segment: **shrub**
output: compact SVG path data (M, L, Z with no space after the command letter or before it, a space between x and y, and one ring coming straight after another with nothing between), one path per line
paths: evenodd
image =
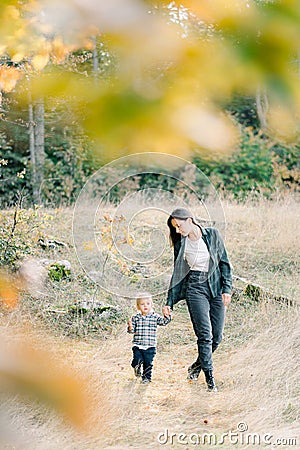
M275 190L276 184L276 179L273 166L274 162L274 156L270 148L269 142L259 134L254 134L251 128L242 131L239 149L232 154L227 160L221 159L208 160L208 161L198 158L194 158L194 163L209 177L214 184L216 188L232 192L236 198L245 198L251 192L268 195Z
M11 206L17 201L19 191L23 193L23 195L29 193L30 189L30 182L27 171L27 158L13 151L13 145L12 143L3 132L0 132L0 181L1 179L0 188L0 192L1 206L4 207Z
M18 262L26 256L35 252L35 245L38 239L41 235L41 226L47 221L49 216L44 215L41 219L38 206L33 209L22 209L22 198L20 197L14 210L6 210L0 212L0 265L4 265L9 266L14 269L18 267Z
M49 270L48 272L49 278L53 281L60 281L63 279L69 279L70 277L71 271L65 266L67 265L58 262L57 263L53 263L49 266Z

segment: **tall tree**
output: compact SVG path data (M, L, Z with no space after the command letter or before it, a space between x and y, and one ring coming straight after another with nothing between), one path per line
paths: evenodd
M269 104L267 95L266 90L262 90L261 88L258 88L256 92L256 106L257 114L262 131L265 131L267 128L267 114L269 110Z
M35 171L35 179L33 179L33 184L34 202L38 203L41 201L42 187L44 176L45 151L44 142L45 131L44 126L44 102L43 98L41 98L35 102L33 110L34 112L34 142L35 162L36 166Z

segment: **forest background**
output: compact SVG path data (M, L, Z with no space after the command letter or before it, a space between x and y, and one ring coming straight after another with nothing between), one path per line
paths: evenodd
M40 203L53 206L73 203L89 176L110 160L132 152L159 151L186 157L207 175L218 190L232 193L236 198L245 198L249 193L268 196L286 191L299 191L298 95L299 69L297 23L299 11L296 2L280 1L234 2L216 1L200 7L194 2L188 5L172 2L127 2L122 6L117 3L111 8L116 17L108 17L108 12L99 7L98 16L92 22L93 3L89 6L67 4L61 12L56 3L38 2L3 2L1 17L2 25L1 84L2 93L0 146L1 170L1 203L3 207L12 206L21 191L28 205ZM129 18L118 28L121 12L127 9ZM72 13L75 18L72 32L67 25ZM142 180L136 180L137 189L147 182L145 175ZM137 26L132 32L131 21Z
M163 426L192 433L213 432L216 436L245 422L250 431L271 432L288 445L299 443L299 286L300 86L300 6L298 0L211 0L205 1L99 0L2 0L0 12L0 200L1 318L0 379L2 406L0 410L0 441L9 448L128 448L161 448L156 439ZM119 225L121 244L140 250L150 242L153 219L164 231L165 219L160 210L170 207L154 196L156 212L144 213L143 196L140 205L141 214L128 233L116 211L129 192L137 192L154 188L189 202L187 191L199 192L202 180L199 173L207 175L223 204L230 238L226 243L234 269L234 297L227 315L226 339L216 359L220 395L207 399L203 381L193 385L186 382L186 369L195 350L193 333L184 304L176 306L170 330L162 331L152 391L143 391L129 371L130 346L124 325L135 307L130 299L98 288L77 260L72 233L74 205L89 178L114 160L143 152L150 154L158 169L148 174L137 165L135 175L116 185L118 162L97 187L96 194L109 194L108 203L95 224L98 238L111 258L106 270L118 268L130 286L151 278L151 269L113 252L112 226ZM181 158L182 165L169 168L174 176L162 177L159 168L162 153ZM162 267L171 266L172 250L166 245ZM87 252L91 250L91 242L85 242ZM160 295L154 301L164 303Z

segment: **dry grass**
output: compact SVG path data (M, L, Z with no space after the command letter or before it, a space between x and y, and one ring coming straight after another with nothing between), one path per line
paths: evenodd
M57 356L74 369L75 376L84 373L88 392L94 396L88 408L89 418L86 433L77 431L63 423L55 414L46 412L44 408L34 408L29 404L8 404L14 427L20 429L31 449L79 449L164 448L158 442L158 435L168 429L169 433L177 433L171 448L187 448L177 442L178 433L193 434L213 433L219 438L224 433L236 429L238 423L245 422L248 426L248 433L272 434L275 438L300 438L298 434L300 413L299 394L299 362L300 338L299 315L294 308L283 308L271 302L264 304L248 304L248 313L236 326L237 332L248 337L247 342L238 341L230 332L236 314L245 314L245 309L237 304L232 304L232 313L228 311L226 337L215 357L215 374L220 390L217 394L207 393L202 374L197 382L186 381L186 368L194 358L196 349L192 330L184 304L176 309L173 323L160 330L159 346L155 362L152 385L143 387L134 377L130 366L131 354L130 336L125 332L124 327L120 326L117 335L104 341L90 340L86 342L48 337L45 341L45 345L55 351ZM233 448L227 443L213 448ZM237 448L254 448L241 445Z
M278 295L286 295L299 302L300 297L300 285L299 281L300 265L300 229L299 225L300 219L300 213L299 200L294 197L287 197L283 199L269 201L263 198L253 202L247 202L243 204L238 204L234 202L224 202L224 207L227 220L226 243L234 268L235 274L244 277L264 286Z
M151 386L143 386L134 378L131 367L131 337L126 333L125 322L117 324L113 332L104 334L98 338L71 339L59 333L47 336L36 318L27 313L27 317L35 324L35 330L29 333L43 339L46 347L68 366L72 368L75 376L83 376L90 401L87 410L89 418L85 432L78 430L65 423L59 416L42 406L20 401L15 397L5 398L4 407L10 419L12 428L19 430L19 447L34 450L81 449L86 450L109 449L188 449L198 447L187 441L194 434L213 433L218 440L223 433L235 430L239 422L248 424L248 432L239 434L239 445L230 443L227 437L224 444L197 446L203 448L229 449L236 448L257 448L261 446L243 444L240 437L249 433L272 434L271 442L278 438L295 438L299 447L300 389L299 381L300 321L298 306L281 305L268 298L258 304L240 296L228 308L224 340L214 357L216 379L220 389L218 394L207 393L202 373L196 383L186 381L186 369L196 356L196 343L184 303L179 303L174 312L174 320L166 327L159 329L159 342ZM277 293L284 294L297 299L299 292L299 207L294 199L275 202L261 201L243 205L224 201L227 223L226 242L236 274L260 283ZM59 210L53 223L52 234L69 242L70 211L63 210L65 218L60 229ZM2 327L16 339L22 319L18 310L1 318ZM158 443L158 435L166 430L174 434L172 446L170 437L165 445ZM1 447L9 449L19 448L17 443ZM179 433L185 433L187 437L180 443ZM294 445L281 445L281 448L298 448ZM58 301L64 297L60 291ZM126 310L135 309L128 304ZM267 444L266 448L276 448Z

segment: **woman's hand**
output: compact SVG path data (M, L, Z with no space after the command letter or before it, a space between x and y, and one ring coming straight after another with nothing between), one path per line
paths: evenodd
M166 305L166 307L165 305L162 309L162 313L166 318L167 316L167 318L171 316L171 311L172 313L171 307Z
M222 300L225 307L228 306L229 302L230 304L231 298L231 294L225 293L223 293L222 296Z

